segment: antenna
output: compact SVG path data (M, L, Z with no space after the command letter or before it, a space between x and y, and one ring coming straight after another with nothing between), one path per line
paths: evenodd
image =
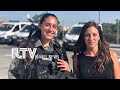
M28 21L33 23L34 22L30 19L30 15L28 14L27 14L27 19Z
M30 15L28 13L27 16L27 20L30 19Z
M99 10L99 24L101 23L101 19L100 21L101 17L101 12Z

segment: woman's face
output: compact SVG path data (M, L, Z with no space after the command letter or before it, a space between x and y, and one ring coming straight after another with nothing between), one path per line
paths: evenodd
M46 18L45 21L44 20L42 24L39 24L39 28L41 29L41 36L45 41L45 39L50 40L54 37L57 31L58 27L58 21L55 17L51 16L50 16Z
M86 30L84 38L85 42L87 48L91 49L92 48L98 47L98 42L100 38L99 34L98 29L93 26L90 27Z

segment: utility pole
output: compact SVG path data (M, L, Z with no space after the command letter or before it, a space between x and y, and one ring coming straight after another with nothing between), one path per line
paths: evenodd
M48 13L48 11L45 11L45 13Z
M30 16L31 15L27 14L27 20L29 23Z
M63 20L63 24L62 35L62 41L64 38L64 18Z
M101 15L100 14L101 12L99 10L99 25L100 23L100 19Z
M117 20L117 44L119 44L119 20L117 18L116 22Z

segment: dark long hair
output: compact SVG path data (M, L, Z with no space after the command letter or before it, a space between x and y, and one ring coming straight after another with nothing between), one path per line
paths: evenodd
M98 43L98 50L97 57L93 65L91 66L96 66L97 63L98 67L98 71L100 72L103 72L104 70L104 63L108 63L111 59L110 53L109 46L108 42L106 41L103 35L103 33L99 25L93 21L89 21L91 22L88 22L82 27L81 32L79 36L79 38L75 45L75 46L74 50L73 50L75 54L78 53L83 53L86 49L86 45L84 39L86 30L90 27L93 26L97 29L99 33L100 39Z

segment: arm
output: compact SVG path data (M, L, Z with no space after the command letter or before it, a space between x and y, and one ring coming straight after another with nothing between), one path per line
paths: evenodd
M120 65L118 61L118 55L113 51L111 51L111 57L113 61L113 64L114 76L115 79L120 79Z
M64 71L70 71L69 63L67 55L65 50L63 46L62 47L62 59L64 60L59 59L57 63L59 65L57 67Z
M66 52L64 48L64 46L62 46L62 50L63 58L66 62L67 60L67 63L69 63L68 58Z
M72 55L73 63L73 72L76 74L80 73L79 72L78 68L77 65L78 67L77 60L77 56L75 54L73 57Z

